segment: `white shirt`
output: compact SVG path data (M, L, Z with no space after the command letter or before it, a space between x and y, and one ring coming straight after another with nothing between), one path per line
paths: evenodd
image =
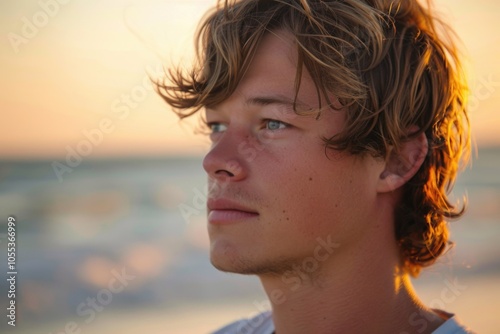
M271 311L266 311L250 319L243 319L232 323L211 334L272 334L275 330ZM433 332L433 334L471 334L475 333L460 324L453 314L448 320L443 323L440 327Z

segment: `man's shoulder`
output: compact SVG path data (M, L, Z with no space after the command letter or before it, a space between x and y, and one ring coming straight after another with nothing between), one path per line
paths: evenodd
M462 324L460 322L453 314L449 319L444 322L440 327L435 330L432 334L474 334L475 332L466 327Z
M211 334L272 334L274 331L274 324L272 320L272 315L271 311L267 311L250 318L242 319L229 324ZM450 318L432 333L435 334L474 334L474 332L460 323L456 316L450 314Z
M213 334L269 334L273 333L274 329L274 324L273 324L271 311L266 311L255 316L251 318L243 319L234 322L212 333Z

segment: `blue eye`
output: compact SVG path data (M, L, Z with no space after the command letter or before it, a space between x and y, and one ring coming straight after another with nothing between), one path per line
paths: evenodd
M287 126L287 124L283 122L275 120L266 120L265 122L267 131L268 130L276 130L285 129Z
M214 123L209 123L207 124L212 134L213 133L219 133L225 131L227 128L227 126L221 123L213 122Z

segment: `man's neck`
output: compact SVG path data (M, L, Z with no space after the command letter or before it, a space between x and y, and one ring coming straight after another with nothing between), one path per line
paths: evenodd
M325 263L311 274L304 271L290 271L280 275L259 276L273 307L273 319L277 334L293 333L388 333L413 332L425 326L412 327L412 319L424 319L426 323L423 333L430 333L442 324L444 320L422 306L414 295L410 280L407 275L397 273L397 258L390 262L384 256L367 256L367 254L357 254L357 256L341 256Z

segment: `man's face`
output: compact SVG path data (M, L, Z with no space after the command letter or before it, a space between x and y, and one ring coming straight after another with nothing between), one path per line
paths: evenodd
M208 176L210 193L208 203L208 227L211 249L211 260L214 266L223 271L253 274L280 273L311 256L318 245L317 239L330 240L339 244L338 252L349 251L361 237L377 207L376 184L383 165L371 157L361 157L325 149L322 139L338 133L344 125L344 112L324 107L326 103L323 98L323 110L318 120L315 113L305 116L294 113L292 105L295 94L296 48L289 34L280 31L268 34L262 41L248 70L233 95L216 107L206 110L207 123L211 126L213 144L203 163ZM303 110L319 109L320 105L314 83L304 67L298 99L298 109Z

